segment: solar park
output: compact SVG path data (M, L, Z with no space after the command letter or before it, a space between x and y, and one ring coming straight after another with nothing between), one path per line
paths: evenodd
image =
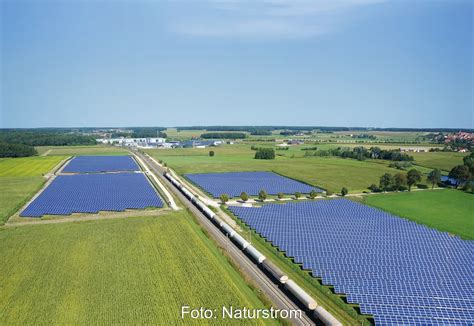
M305 269L310 270L313 276L321 277L324 285L333 285L336 293L346 295L349 303L359 304L362 313L374 316L376 325L410 324L429 325L470 325L474 324L473 285L472 277L474 270L472 263L474 256L474 242L461 239L425 226L346 199L336 199L280 204L268 204L257 207L229 206L230 210L244 222Z
M72 159L62 172L80 172L72 175L58 175L49 186L20 213L21 217L40 217L46 215L69 215L73 213L97 213L101 211L124 211L128 209L143 209L149 207L163 207L162 201L144 174L138 173L139 167L135 161L129 156L111 156L107 157L91 156L83 156ZM108 171L115 173L98 173ZM120 171L133 171L131 172L118 172Z
M217 173L184 174L186 177L194 183L216 198L223 194L227 194L231 197L239 197L242 192L246 192L249 196L257 196L261 190L265 190L268 194L275 195L279 193L292 194L296 192L309 193L313 190L321 193L321 190L298 181L288 178L282 176L272 172L263 172L239 172Z

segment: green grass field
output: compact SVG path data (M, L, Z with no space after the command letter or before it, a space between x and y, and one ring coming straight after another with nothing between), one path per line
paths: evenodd
M259 298L194 221L185 210L158 217L134 218L20 227L0 229L0 290L0 325L57 324L67 325L156 324L191 324L191 319L180 320L181 305L221 309L221 305L255 308L264 306ZM261 320L252 324L265 324ZM200 320L198 324L208 324Z
M437 168L449 172L454 166L463 164L463 157L470 153L446 152L428 152L424 153L410 153L415 159L415 164L433 169Z
M148 153L157 159L161 159L180 174L191 173L246 171L271 171L317 186L339 192L344 185L352 192L358 192L364 190L373 183L378 184L380 176L387 172L394 173L399 171L388 167L388 163L383 161L361 161L331 157L306 157L277 156L275 160L257 160L253 158L255 152L250 149L250 145L226 145L226 146L209 149L183 149L161 150L147 150ZM215 157L208 156L209 150L215 151ZM287 151L276 151L278 153Z
M36 147L36 149L40 155L52 156L59 155L122 155L128 152L123 148L115 146L95 145L93 146L60 146L54 147L46 146Z
M40 176L46 173L56 166L59 162L66 157L26 157L24 158L4 158L0 159L0 177L8 176L12 177L13 176Z
M440 230L456 234L467 239L474 239L474 194L463 192L459 190L447 189L445 190L423 191L405 193L384 194L369 196L365 198L364 202L369 205L380 208L394 214L417 222L422 223Z
M23 205L39 190L46 180L41 176L49 171L66 157L57 156L55 157L39 157L17 158L10 158L0 159L0 225L3 225L9 217Z

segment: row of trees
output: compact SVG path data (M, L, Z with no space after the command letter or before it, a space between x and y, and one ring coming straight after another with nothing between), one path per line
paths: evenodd
M214 132L210 133L205 133L201 135L201 138L208 139L243 139L247 137L248 136L244 133L223 133Z
M266 200L268 196L267 192L263 189L259 191L258 195L258 199L262 201ZM227 194L221 194L219 198L222 203L225 204L229 199L229 195ZM246 192L242 192L240 196L240 199L244 202L248 201L249 197L249 196ZM309 197L312 199L316 198L318 195L318 191L317 193L314 189L309 193ZM294 196L297 200L298 199L302 197L302 193L300 192L295 192ZM281 192L276 195L280 199L284 198L285 194ZM342 188L345 189L343 196L348 192L346 188Z
M415 169L411 169L406 173L399 172L394 174L386 173L380 177L379 185L373 184L368 188L373 192L388 191L400 191L408 189L410 192L412 187L422 181L423 176L421 172ZM434 188L434 186L441 183L441 178L442 174L439 169L435 169L430 172L426 178L427 182Z
M343 147L339 147L334 149L320 150L312 151L308 150L305 152L305 156L338 156L344 158L350 158L359 160L372 159L379 159L395 161L405 161L409 162L414 160L413 157L405 153L403 153L398 150L383 150L378 147L372 147L368 149L362 146L358 146L353 148Z

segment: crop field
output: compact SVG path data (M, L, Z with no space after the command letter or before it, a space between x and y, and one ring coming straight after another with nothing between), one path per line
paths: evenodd
M158 159L162 160L181 174L196 173L227 172L254 171L273 171L277 173L309 184L318 187L338 192L342 187L346 187L352 192L363 191L373 183L378 184L380 176L386 173L394 173L400 171L388 167L388 163L383 161L361 161L331 157L303 157L277 156L275 160L258 160L253 158L255 152L250 149L250 145L242 145L238 144L208 149L181 149L159 150L147 150L146 152ZM208 153L211 149L216 152L214 157L209 157ZM278 155L280 151L276 151Z
M59 163L65 157L37 157L0 159L0 225L4 224L9 216L10 216L16 211L30 198L40 189L44 182L42 175L46 173Z
M448 152L427 152L425 153L410 153L415 159L415 163L418 165L423 166L434 169L435 168L449 172L454 166L463 164L463 157L468 155L468 153Z
M185 210L156 217L142 217L74 223L7 228L0 231L0 288L2 292L0 299L0 325L48 324L124 324L160 324L166 320L168 324L190 324L190 319L181 321L180 314L182 304L219 309L222 305L255 308L263 308L263 303L203 232ZM263 325L264 321L250 323Z
M444 190L425 191L397 193L393 194L383 194L366 197L364 202L369 205L380 208L396 215L407 218L416 222L424 224L442 231L446 231L460 236L467 239L474 239L474 219L472 215L474 211L474 194L463 192L459 190L448 189Z
M36 149L40 155L50 156L63 155L119 155L123 155L127 153L127 150L123 148L114 146L98 145L92 146L60 146L54 147L46 146L36 147Z
M6 158L0 159L0 177L9 176L15 176L19 177L28 176L41 176L49 171L66 157L28 157L26 158Z

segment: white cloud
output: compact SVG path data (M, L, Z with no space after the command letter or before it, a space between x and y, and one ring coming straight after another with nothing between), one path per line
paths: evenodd
M174 13L179 16L169 22L169 29L176 33L193 36L212 37L223 37L261 38L296 39L313 37L325 34L334 29L342 20L342 14L350 9L382 2L384 0L315 0L311 1L305 0L258 0L252 1L214 0L205 2L199 2L199 6L182 6Z

